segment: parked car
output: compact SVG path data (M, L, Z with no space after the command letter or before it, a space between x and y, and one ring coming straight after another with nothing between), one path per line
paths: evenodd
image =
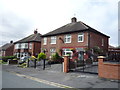
M27 60L31 57L29 56L24 56L26 57L22 57L20 60L19 64L22 64L26 62L26 60Z

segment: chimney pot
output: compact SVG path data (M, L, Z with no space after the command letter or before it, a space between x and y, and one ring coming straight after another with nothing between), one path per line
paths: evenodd
M77 18L75 17L74 16L71 20L71 23L73 23L77 22Z
M12 45L13 41L13 40L11 40L10 42Z
M37 34L37 30L38 29L34 30L34 34Z

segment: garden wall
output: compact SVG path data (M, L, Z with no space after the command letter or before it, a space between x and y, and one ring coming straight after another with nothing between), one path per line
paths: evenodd
M113 79L115 79L120 80L120 64L111 62L102 62L104 61L104 57L98 57L99 64L98 65L98 76L102 78Z

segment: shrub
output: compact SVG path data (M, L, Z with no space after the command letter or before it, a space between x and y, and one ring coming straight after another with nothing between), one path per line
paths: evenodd
M48 62L51 62L51 64L62 63L62 61L63 61L61 56L58 56L60 55L56 52L57 53L53 54L51 58L52 60Z
M17 57L15 56L3 56L5 57L0 57L5 63L6 61L7 63L8 59L13 59Z
M45 53L41 53L39 54L38 55L38 60L45 59L46 59L46 54Z

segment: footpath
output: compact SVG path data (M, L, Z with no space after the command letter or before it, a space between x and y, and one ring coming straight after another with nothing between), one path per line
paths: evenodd
M18 65L2 65L2 70L5 71L9 72L14 73L19 76L22 75L20 76L28 77L32 79L35 79L37 82L37 79L44 83L48 83L52 82L52 83L57 85L63 88L66 87L67 88L112 88L110 89L115 88L120 88L120 82L119 82L115 80L111 80L99 78L97 74L79 73L81 72L73 72L65 73L61 71L63 70L55 70L55 68L51 68L54 66L44 69L46 70L42 70L42 68L37 67L36 69L32 67L28 68L21 68L16 66ZM3 75L2 77L4 77ZM62 86L63 84L63 87Z

